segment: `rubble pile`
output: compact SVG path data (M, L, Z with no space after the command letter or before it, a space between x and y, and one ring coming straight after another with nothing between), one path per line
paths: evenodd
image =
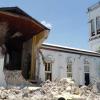
M5 77L6 83L8 87L11 86L21 86L19 87L31 86L32 84L25 80L22 75L21 71L15 70L4 70Z
M60 97L62 97L66 98L66 100L68 99L73 100L95 100L100 99L100 94L97 92L96 87L97 86L91 85L87 86L83 86L79 87L80 86L76 85L74 81L70 79L65 78L63 79L62 79L59 81L52 82L48 80L45 82L40 85L42 85L39 91L36 91L35 94L39 94L40 96L40 94L44 96L45 97L41 97L46 99L47 100L49 100L46 98L49 98L51 100L55 100Z
M44 82L39 86L41 87L26 86L22 88L23 87L17 86L9 87L3 88L5 87L0 87L0 100L58 100L58 98L63 97L67 100L99 100L100 98L100 94L95 91L94 86L90 85L92 86L82 86L80 87L76 85L74 81L70 79L64 79L66 78L59 80L61 81L56 81L52 82L48 80Z

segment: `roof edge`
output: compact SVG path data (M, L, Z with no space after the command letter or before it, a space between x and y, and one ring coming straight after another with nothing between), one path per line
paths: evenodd
M100 53L92 51L79 49L78 48L74 48L63 46L58 45L50 44L43 43L41 47L42 48L53 48L53 50L58 50L59 52L59 50L63 52L63 51L66 52L74 53L87 55L100 57Z
M21 9L17 6L12 6L14 7L2 7L1 6L0 11L11 12L6 10L19 10L22 14L23 12L23 16L27 17L34 21L42 27L47 30L51 30L49 28L42 24L34 18L32 17L23 10Z

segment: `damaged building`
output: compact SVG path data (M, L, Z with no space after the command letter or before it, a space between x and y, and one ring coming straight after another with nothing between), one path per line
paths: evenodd
M36 69L40 69L39 72L39 76L42 81L44 81L48 79L52 81L56 81L61 79L64 78L71 78L79 85L89 85L91 82L92 84L96 81L99 80L100 76L100 70L99 72L100 66L100 54L96 52L92 51L79 49L68 47L58 45L50 44L43 44L41 48L41 52L39 56L41 58L38 60L39 68ZM43 62L44 60L44 64Z
M49 80L54 81L59 80L63 78L70 78L74 80L78 85L87 85L92 84L96 81L100 80L100 51L100 13L99 15L100 9L100 3L96 3L98 4L92 6L88 8L89 32L89 45L91 50L85 50L68 47L58 45L50 44L44 44L43 42L48 36L50 29L49 29L33 18L17 7L14 7L0 8L0 59L0 65L1 69L0 76L0 85L6 85L4 72L6 71L10 71L14 72L14 70L20 70L23 77L27 80L33 82L38 82L40 83L49 79Z
M5 70L21 70L24 78L30 80L36 80L37 77L35 72L36 68L36 58L38 50L42 43L47 37L49 32L49 29L33 18L26 13L24 11L17 7L3 7L5 8L0 8L0 52L0 65L1 69L0 76L0 85L4 84L3 68Z
M43 44L41 48L41 52L39 56L40 58L38 61L38 65L40 67L36 69L40 69L38 73L39 73L39 77L41 81L44 81L48 79L52 81L59 80L62 78L71 78L79 85L87 85L92 84L95 82L100 80L100 2L88 8L88 13L87 11L88 17L89 35L89 44L90 50L85 50L68 47L58 45L50 44Z

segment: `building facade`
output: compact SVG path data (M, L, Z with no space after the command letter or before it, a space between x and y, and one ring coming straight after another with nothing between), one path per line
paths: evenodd
M40 51L39 58L37 62L37 72L41 81L44 81L48 79L52 81L59 80L62 78L71 78L79 85L87 85L94 82L95 81L99 79L100 74L99 69L100 71L100 54L92 51L89 51L77 49L66 47L64 47L56 45L47 44L43 44Z
M17 7L2 7L4 8L0 8L0 70L0 86L6 85L5 83L5 79L3 71L6 70L4 71L8 70L7 71L21 70L22 74L25 79L35 80L36 79L35 75L36 63L36 55L38 50L42 43L48 36L48 34L50 30L39 22L30 16L25 12L19 8Z
M89 33L89 46L91 50L95 51L100 52L100 2L98 2L98 3L88 8L88 13L87 11L88 15L88 19Z
M95 83L93 82L96 81L100 79L100 54L97 52L100 52L100 2L88 8L88 15L89 33L89 44L90 50L84 50L67 47L60 46L56 45L48 44L43 44L41 48L40 55L39 53L39 58L37 62L37 70L38 76L41 81L44 81L48 79L52 81L56 80L60 80L62 78L71 78L79 85L87 85L91 83Z

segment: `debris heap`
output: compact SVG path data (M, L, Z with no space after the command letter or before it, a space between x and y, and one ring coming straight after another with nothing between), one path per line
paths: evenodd
M28 86L32 86L32 84L30 82L26 81L22 75L22 72L17 70L4 70L6 83L8 88L9 87L12 86L10 87L15 86L23 87Z
M92 85L88 86L82 86L80 87L76 85L74 81L70 79L65 79L65 78L58 81L52 82L48 80L41 84L40 87L26 86L22 88L22 87L17 86L13 87L9 87L5 88L4 87L0 87L0 100L5 100L3 99L8 100L58 100L58 98L62 97L66 99L67 100L99 100L100 98L100 94L96 92Z

